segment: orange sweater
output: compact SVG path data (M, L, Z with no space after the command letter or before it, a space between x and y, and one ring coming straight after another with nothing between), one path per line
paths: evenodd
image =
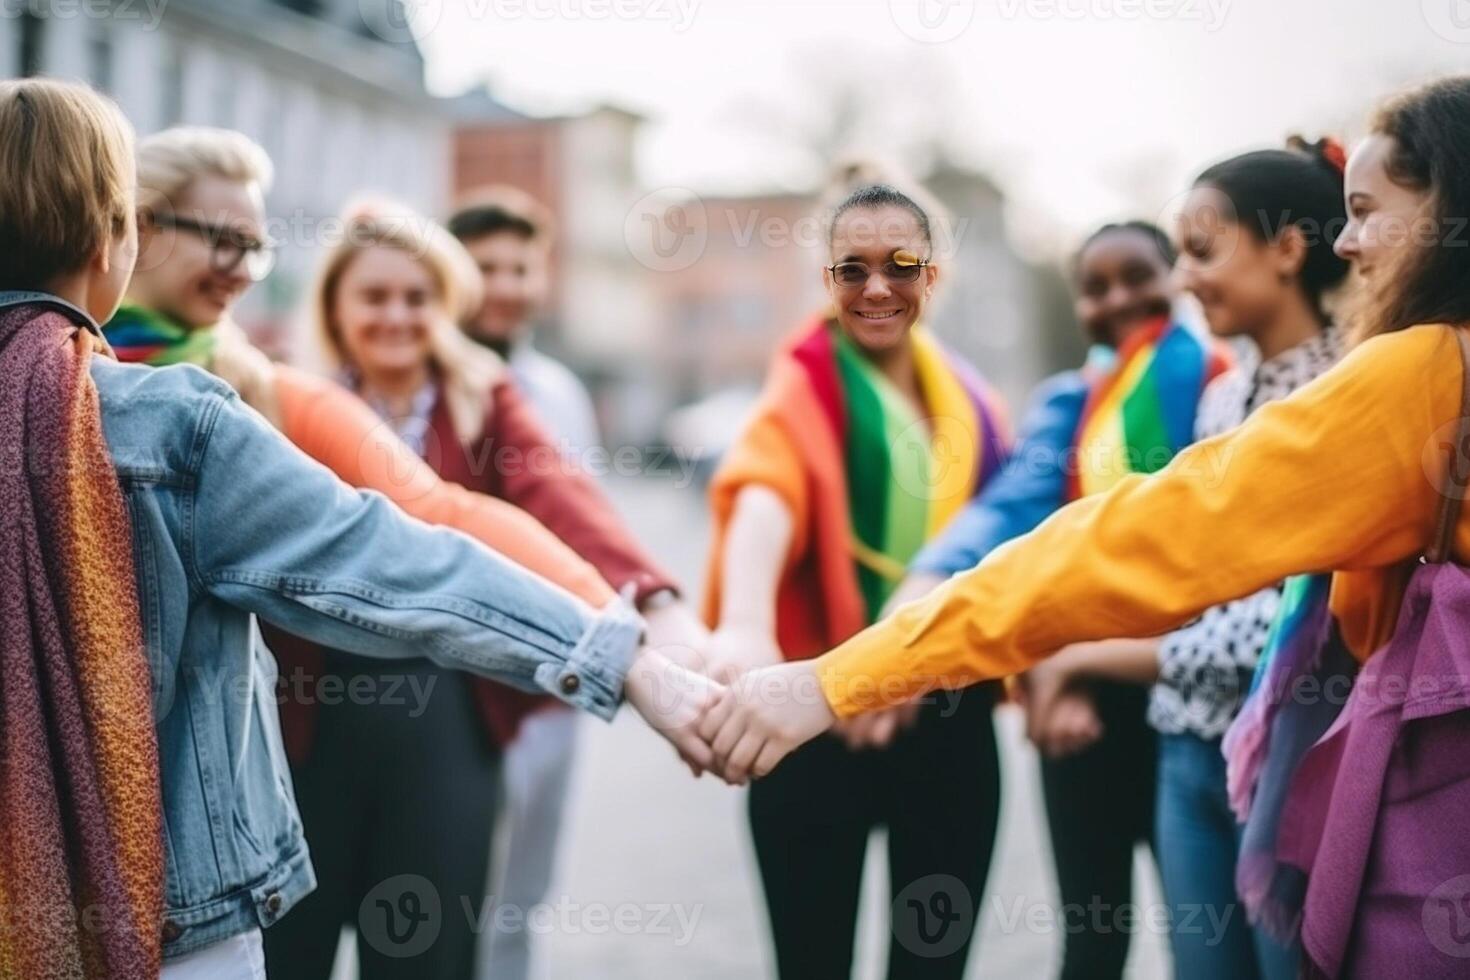
M274 385L281 416L281 430L288 440L354 487L379 491L416 519L461 530L528 569L561 586L596 607L605 606L614 596L613 590L586 561L528 513L500 499L472 492L442 479L394 435L366 404L338 384L285 365L275 365Z
M1336 570L1330 601L1349 647L1362 659L1383 643L1392 630L1411 563L1429 543L1445 456L1460 409L1461 373L1457 342L1447 326L1419 326L1364 342L1333 369L1282 401L1263 407L1238 429L1183 450L1167 468L1151 476L1129 476L1112 489L1066 506L1030 534L1004 545L974 569L851 639L817 661L824 693L840 718L937 687L958 687L1019 672L1069 643L1110 637L1155 635L1183 623L1209 606L1251 593L1294 573ZM1456 558L1470 556L1470 509L1464 510L1457 531Z

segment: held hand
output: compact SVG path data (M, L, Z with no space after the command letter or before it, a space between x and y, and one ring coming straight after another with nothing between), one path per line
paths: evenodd
M1055 655L1036 664L1031 669L1017 677L1016 691L1020 702L1026 713L1027 737L1034 743L1041 745L1044 729L1057 702L1063 695L1075 687L1075 679Z
M849 749L855 751L868 748L881 749L890 745L900 732L913 727L917 720L922 702L917 699L885 709L862 714L846 720L838 721L834 727L834 732L841 736Z
M709 747L699 734L699 722L717 702L724 688L703 675L681 666L654 650L645 647L636 658L625 679L624 692L626 699L652 728L671 743L696 776L711 767L713 758Z
M722 683L729 684L750 670L780 664L784 659L770 630L737 624L722 624L711 636L707 647L709 676Z
M700 673L708 673L708 651L711 633L682 599L659 603L643 611L647 645L681 666Z
M1090 696L1081 690L1069 690L1056 699L1033 739L1041 751L1050 758L1057 759L1075 754L1085 749L1102 737L1104 728Z
M830 728L836 721L819 683L812 661L798 661L750 670L730 685L698 725L699 736L707 743L712 759L711 770L732 785L743 785L749 778L767 775L791 751Z

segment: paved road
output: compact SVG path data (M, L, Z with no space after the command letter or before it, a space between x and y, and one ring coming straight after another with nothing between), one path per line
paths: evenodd
M772 976L752 854L743 814L744 794L708 778L696 781L677 764L669 748L625 714L610 726L584 720L570 819L556 884L539 921L537 980L646 980L650 978L741 980ZM1062 933L1055 923L1056 898L1033 754L1020 734L1019 719L1011 709L1000 710L1004 809L988 891L978 908L982 935L971 959L969 977L1044 978L1055 976ZM702 496L694 489L678 492L669 480L652 478L612 485L617 504L650 547L685 581L698 586L707 533ZM887 939L887 888L881 837L874 836L865 881L855 978L881 978ZM1127 974L1134 978L1165 977L1168 963L1163 937L1145 922L1136 932ZM1146 907L1159 901L1151 863L1139 859L1137 900ZM351 977L351 963L341 962L338 978Z

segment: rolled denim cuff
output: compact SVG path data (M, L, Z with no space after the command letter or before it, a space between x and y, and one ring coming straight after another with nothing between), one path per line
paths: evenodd
M600 610L587 630L572 649L563 663L543 663L536 669L535 680L540 687L568 704L605 720L612 719L621 700L624 679L639 649L645 629L643 621L626 597L619 597Z

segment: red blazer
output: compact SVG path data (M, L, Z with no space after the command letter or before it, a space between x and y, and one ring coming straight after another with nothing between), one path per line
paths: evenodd
M583 557L617 590L631 583L638 601L657 591L678 587L636 541L601 489L573 460L564 460L557 445L509 377L495 385L482 434L473 446L459 442L442 396L432 410L425 460L441 477L475 491L498 497L527 511ZM532 712L561 703L549 695L532 694L480 678L468 677L488 738L501 748L513 741L522 719ZM262 623L267 641L278 661L284 685L299 670L310 680L323 673L324 657L322 647ZM280 706L283 737L289 757L297 763L307 758L314 733L316 701L305 703L286 697Z

